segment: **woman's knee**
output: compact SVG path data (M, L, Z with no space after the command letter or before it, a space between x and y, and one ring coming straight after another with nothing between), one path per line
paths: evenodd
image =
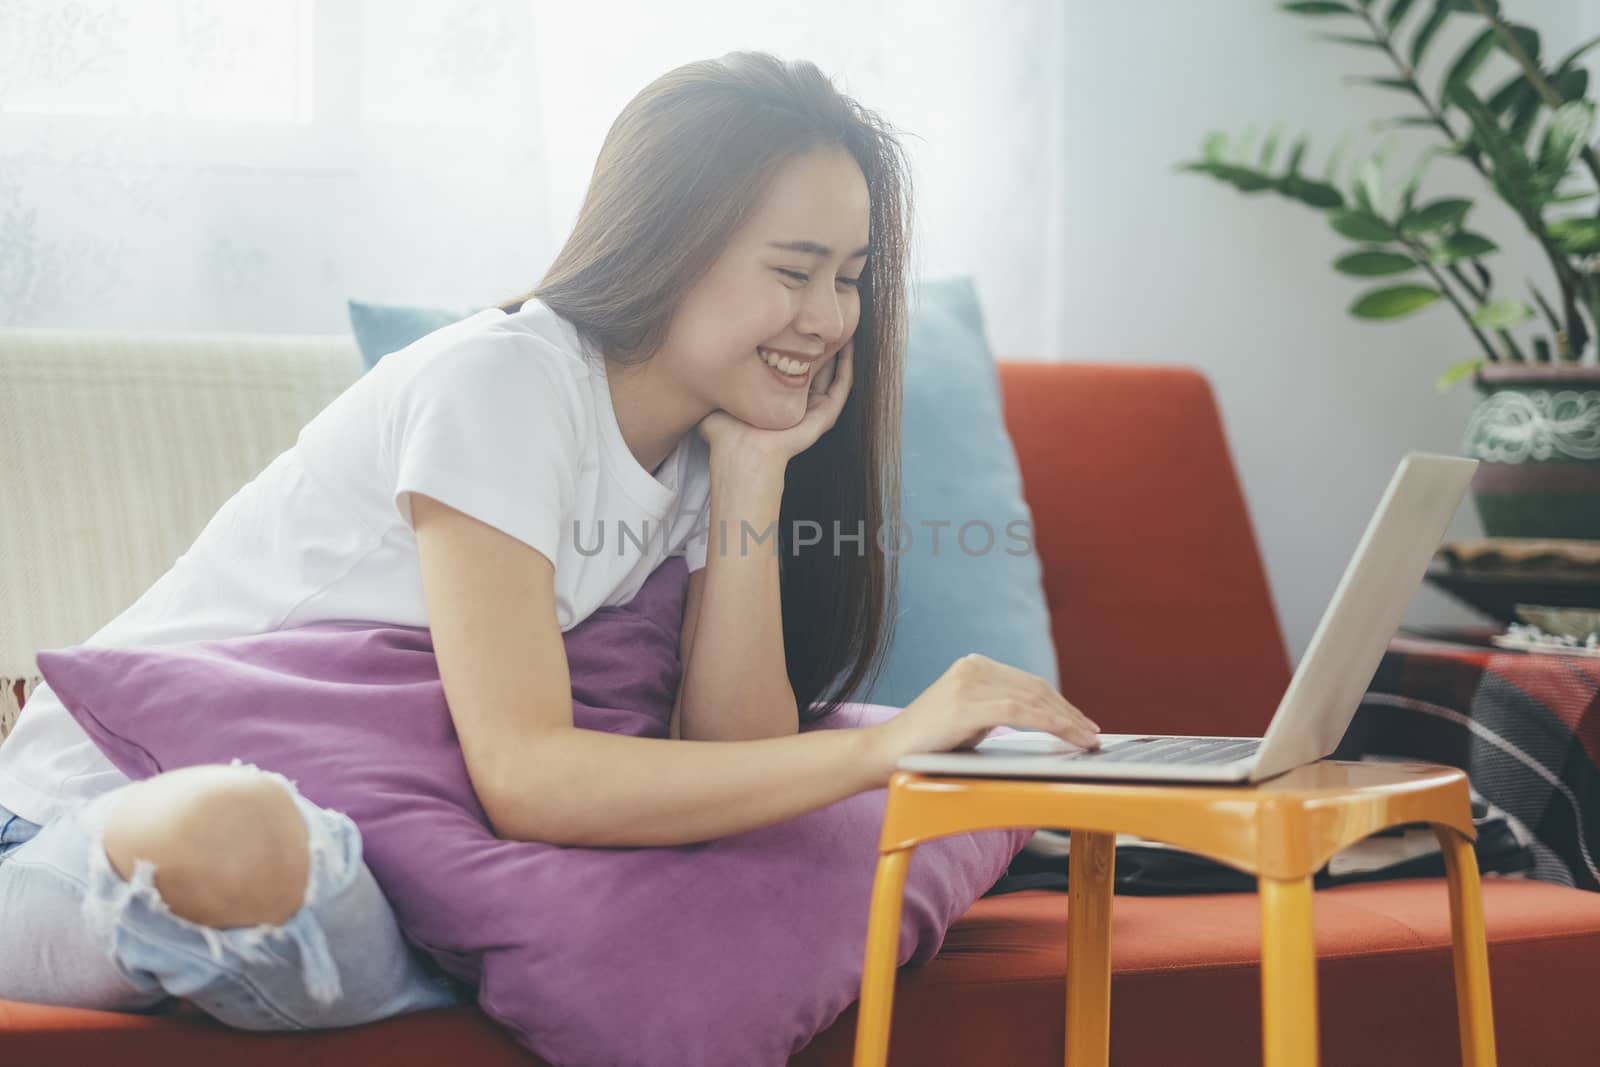
M155 887L171 912L196 923L219 928L285 923L304 903L310 863L308 830L296 802L286 786L253 767L204 765L169 772L129 785L104 817L102 844L112 868L125 880L132 878L138 860L151 862Z

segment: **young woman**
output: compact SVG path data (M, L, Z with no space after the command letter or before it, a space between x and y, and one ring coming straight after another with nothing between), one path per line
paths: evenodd
M537 289L392 352L307 424L294 444L227 502L168 573L88 643L124 646L215 639L344 618L431 628L443 684L473 784L499 836L587 846L672 846L777 823L887 782L899 755L971 746L1001 723L1042 730L1093 746L1096 727L1042 679L975 654L958 660L896 718L871 729L798 732L802 716L827 714L879 668L894 609L894 559L880 547L899 500L899 419L910 217L909 176L895 138L810 64L735 52L669 72L633 99L609 131L574 231ZM472 998L405 943L347 816L308 803L284 777L246 765L189 767L132 783L109 764L45 685L38 688L0 757L0 998L131 1011L158 1010L180 997L223 1022L250 1029L344 1026ZM691 568L682 635L683 677L668 741L575 729L562 635L602 605L626 603L666 557L682 553Z

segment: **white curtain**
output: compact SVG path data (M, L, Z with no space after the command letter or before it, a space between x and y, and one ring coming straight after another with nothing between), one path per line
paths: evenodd
M819 0L788 6L721 0L654 2L508 0L6 0L0 7L0 325L312 333L345 331L345 298L460 306L495 303L535 283L569 231L609 124L626 102L651 79L682 63L748 47L817 63L839 86L905 132L916 185L916 272L928 276L970 272L976 279L996 351L1018 358L1059 358L1063 353L1062 82L1065 6L1052 0Z

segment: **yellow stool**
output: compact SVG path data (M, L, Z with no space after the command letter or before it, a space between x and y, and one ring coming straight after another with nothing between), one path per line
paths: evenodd
M1069 1067L1105 1066L1109 1057L1110 925L1115 835L1120 832L1168 843L1251 872L1258 877L1262 928L1262 1015L1264 1067L1314 1067L1318 1059L1316 974L1312 919L1312 877L1336 852L1384 828L1410 823L1429 823L1438 835L1446 866L1462 1059L1470 1067L1489 1067L1496 1063L1486 941L1467 778L1461 770L1430 764L1320 761L1255 786L1204 786L956 777L897 772L890 781L871 906L853 1067L884 1067L887 1059L904 883L913 851L923 841L966 832L1017 827L1057 827L1071 830L1066 998L1066 1060Z

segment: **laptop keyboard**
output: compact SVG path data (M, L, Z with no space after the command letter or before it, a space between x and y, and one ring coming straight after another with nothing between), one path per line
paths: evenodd
M1095 750L1077 752L1058 758L1101 762L1129 762L1171 764L1222 764L1253 757L1261 745L1260 739L1138 738L1114 743Z

